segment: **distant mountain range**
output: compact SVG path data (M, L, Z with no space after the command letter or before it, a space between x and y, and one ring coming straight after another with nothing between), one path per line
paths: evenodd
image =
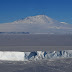
M9 32L7 33L13 32L17 32L15 33L20 32L26 32L40 34L44 34L42 33L46 34L44 33L49 34L72 34L72 25L64 22L60 22L53 19L45 15L36 15L38 16L33 16L27 17L23 19L22 19L9 23L0 24L0 32Z
M31 34L28 32L0 32L0 34Z

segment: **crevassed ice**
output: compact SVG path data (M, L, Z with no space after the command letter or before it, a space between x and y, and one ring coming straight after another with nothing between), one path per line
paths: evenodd
M28 52L14 52L10 51L12 52L8 51L0 51L0 60L14 61L23 61L36 60L48 59L52 59L63 58L72 58L72 50L66 50L62 51L52 51L54 52L46 51L42 51Z

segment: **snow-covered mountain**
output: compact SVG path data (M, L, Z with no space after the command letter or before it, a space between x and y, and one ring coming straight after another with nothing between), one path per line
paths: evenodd
M35 16L32 16L22 19L9 23L0 24L0 32L24 32L37 33L43 33L56 34L61 34L68 33L66 34L72 33L72 25L70 24L68 24L64 22L59 22L45 15L39 15Z

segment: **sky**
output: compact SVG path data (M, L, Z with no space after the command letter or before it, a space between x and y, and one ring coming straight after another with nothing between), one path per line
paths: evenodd
M16 20L30 16L41 15L46 15L52 18L61 22L66 22L72 24L72 0L0 0L0 23L5 23L12 22Z

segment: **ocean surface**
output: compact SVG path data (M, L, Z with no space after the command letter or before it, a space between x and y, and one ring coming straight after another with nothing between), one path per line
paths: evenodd
M41 34L24 34L18 35L14 34L16 35L0 35L0 46L72 46L72 35L55 35Z

